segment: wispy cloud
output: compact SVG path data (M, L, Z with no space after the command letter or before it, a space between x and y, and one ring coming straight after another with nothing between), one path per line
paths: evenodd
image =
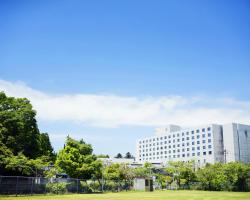
M6 92L7 96L26 97L30 99L37 112L38 119L51 121L58 120L80 123L91 126L115 127L123 125L157 126L161 126L172 123L184 126L190 126L211 123L228 123L234 121L242 123L250 123L250 101L241 101L231 98L213 98L197 96L193 97L186 97L174 95L170 96L154 97L146 97L142 98L134 97L111 95L80 94L70 95L65 94L57 95L48 94L44 92L33 89L22 82L11 82L0 79L0 90Z

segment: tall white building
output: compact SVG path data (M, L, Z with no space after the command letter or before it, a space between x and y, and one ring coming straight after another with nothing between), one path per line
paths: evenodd
M244 162L250 162L250 126L246 125L237 124L222 125L212 124L204 126L191 128L187 129L183 129L179 126L174 125L170 125L164 128L157 128L155 136L142 139L136 142L136 161L138 162L165 163L169 161L185 161L194 160L199 167L207 163L239 161Z

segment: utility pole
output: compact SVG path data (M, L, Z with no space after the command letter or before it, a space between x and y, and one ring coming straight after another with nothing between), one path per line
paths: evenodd
M224 163L227 163L227 155L228 153L226 149L223 150L224 158Z

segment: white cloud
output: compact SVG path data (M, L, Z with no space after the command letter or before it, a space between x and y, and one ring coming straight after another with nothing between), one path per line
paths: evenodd
M233 121L243 123L250 123L250 102L244 101L240 101L230 98L189 97L175 96L149 97L140 98L136 97L129 97L113 95L76 94L74 95L53 95L33 89L22 82L11 82L0 80L0 90L6 92L6 95L18 97L27 97L32 103L37 112L38 119L51 121L56 120L71 121L78 123L83 123L90 126L117 127L123 125L158 126L162 126L170 123L185 126L190 126L211 123L229 123Z

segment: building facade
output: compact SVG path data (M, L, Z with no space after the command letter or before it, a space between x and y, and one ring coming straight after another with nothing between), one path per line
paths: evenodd
M232 124L222 125L212 124L204 126L191 128L187 129L183 129L179 126L174 125L170 125L164 128L157 128L155 136L142 139L137 141L136 146L136 162L166 163L169 161L187 161L194 160L199 167L209 163L237 161L246 162L250 162L250 126L239 124Z

